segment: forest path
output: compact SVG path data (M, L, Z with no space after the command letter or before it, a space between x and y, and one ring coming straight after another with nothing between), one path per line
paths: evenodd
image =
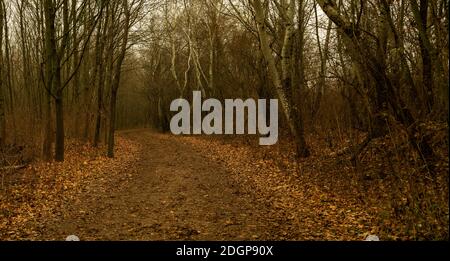
M75 234L83 240L253 240L274 239L274 229L279 229L279 222L270 217L267 206L257 202L247 193L242 191L238 184L230 178L230 173L218 163L207 159L204 155L208 151L198 151L188 144L175 137L153 133L147 130L121 132L119 135L142 145L143 149L140 161L136 166L131 181L122 188L98 193L83 193L76 204L70 206L71 211L64 211L66 215L48 226L44 238L53 239L61 239L70 234ZM110 186L114 187L115 183L111 180Z

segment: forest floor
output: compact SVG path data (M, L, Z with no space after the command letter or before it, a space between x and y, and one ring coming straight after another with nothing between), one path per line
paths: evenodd
M75 234L83 240L363 240L369 234L378 232L380 223L368 208L356 198L351 199L327 190L326 186L302 181L297 175L292 175L292 168L296 169L295 173L324 172L336 167L335 162L322 157L321 165L302 163L290 165L280 165L266 156L252 153L245 144L234 144L220 138L214 139L207 137L177 137L145 130L119 131L117 143L117 157L113 160L103 157L98 150L86 145L71 142L65 163L36 163L16 173L3 174L0 195L0 240L64 240L67 235ZM341 171L351 171L343 167Z

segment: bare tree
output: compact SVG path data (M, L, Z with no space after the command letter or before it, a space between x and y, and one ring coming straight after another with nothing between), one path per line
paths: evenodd
M294 105L293 92L293 88L298 88L298 86L293 86L292 76L293 67L292 63L294 50L293 46L295 34L294 22L296 7L296 1L292 0L276 6L279 12L284 26L284 36L282 36L283 41L281 53L281 73L278 71L275 60L270 47L269 38L267 31L267 23L266 18L269 11L268 4L264 6L262 2L258 0L254 0L252 3L255 13L261 47L262 52L268 64L268 69L285 116L292 134L294 135L297 146L297 152L299 157L305 157L309 155L309 151L304 138L304 132L302 118L298 105Z

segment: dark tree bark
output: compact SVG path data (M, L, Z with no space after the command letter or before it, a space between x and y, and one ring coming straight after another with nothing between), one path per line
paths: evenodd
M4 90L4 75L3 70L4 66L3 57L3 32L4 26L7 26L5 22L4 11L4 4L3 0L1 0L0 3L0 147L1 149L4 145L6 136L6 128L5 111Z
M130 20L130 12L128 4L128 0L122 0L122 6L124 13L125 18L123 24L123 33L122 40L119 57L116 63L113 80L111 88L110 107L110 118L108 136L108 157L113 158L114 156L114 146L115 140L114 133L115 135L116 114L116 110L117 94L120 84L121 71L123 62L125 58L128 43Z

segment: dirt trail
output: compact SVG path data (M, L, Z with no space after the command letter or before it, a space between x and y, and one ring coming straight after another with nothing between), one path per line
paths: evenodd
M122 132L121 135L143 145L143 150L139 164L129 173L135 173L131 179L123 188L113 190L115 183L111 181L111 191L103 193L88 192L80 195L80 202L73 204L63 217L46 224L44 239L60 239L71 234L76 234L83 240L256 240L273 239L273 231L279 223L271 219L266 206L258 202L250 195L245 193L230 177L230 173L217 163L207 159L204 155L205 151L196 151L189 145L167 136L145 131Z

